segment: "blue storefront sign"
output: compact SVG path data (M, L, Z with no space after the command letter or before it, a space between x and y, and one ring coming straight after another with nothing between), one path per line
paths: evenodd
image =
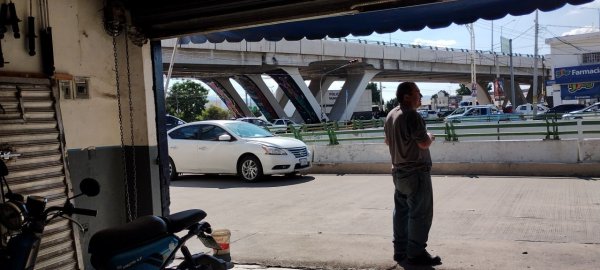
M596 82L600 81L600 65L597 64L595 65L577 66L554 68L554 78L556 84L569 84L589 82Z
M595 65L577 66L554 68L554 82L560 85L561 89L561 98L565 100L573 99L596 98L600 97L600 64Z
M568 100L590 98L600 98L600 82L585 82L587 83L563 84L561 86L561 98L564 100Z

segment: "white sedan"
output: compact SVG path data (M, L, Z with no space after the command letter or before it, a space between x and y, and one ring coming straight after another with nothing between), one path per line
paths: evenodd
M213 174L236 174L246 181L254 181L265 175L279 174L294 175L300 171L311 167L312 154L305 143L294 138L278 137L256 125L240 121L230 120L213 120L188 123L177 127L168 132L169 159L169 171L171 179L176 179L179 174L184 173Z

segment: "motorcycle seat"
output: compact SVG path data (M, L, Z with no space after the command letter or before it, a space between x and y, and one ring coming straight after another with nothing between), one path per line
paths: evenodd
M101 230L95 233L90 240L88 250L88 252L96 257L103 258L107 258L124 250L128 250L142 245L148 242L163 236L168 235L167 225L159 216L150 216L141 217L129 223L117 227Z
M176 233L182 231L190 226L199 222L208 215L202 210L198 209L190 209L170 215L164 218L167 224L168 231L171 233Z

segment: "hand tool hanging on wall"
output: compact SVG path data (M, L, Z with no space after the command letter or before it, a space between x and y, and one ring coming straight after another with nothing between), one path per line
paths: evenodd
M7 19L8 21L8 4L4 3L2 3L0 7L0 39L4 39L4 35L7 31L7 29L6 25L8 24Z
M27 44L28 46L28 51L30 56L34 56L36 54L35 47L35 38L37 37L35 34L35 19L33 16L32 5L32 1L34 0L30 0L29 13L29 15L27 19L28 27L28 31L27 36L28 40Z
M2 3L0 7L0 67L4 67L4 58L2 50L2 39L4 38L4 34L8 31L6 26L8 23L8 4L4 3Z
M11 27L12 27L13 35L15 39L19 39L20 37L19 22L21 21L17 16L15 4L11 1L8 5L9 16L8 23L10 23Z
M52 36L52 29L49 23L49 15L48 4L47 0L40 0L40 11L42 28L39 33L40 43L40 48L42 61L42 65L43 71L46 75L51 76L53 75L55 70L54 63L53 49Z

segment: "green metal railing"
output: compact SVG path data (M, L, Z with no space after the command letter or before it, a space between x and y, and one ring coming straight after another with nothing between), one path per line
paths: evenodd
M560 140L561 135L579 135L583 136L591 134L600 134L600 120L561 121L554 119L546 119L542 121L503 122L484 124L463 124L445 123L442 125L430 125L427 129L437 137L441 137L448 141L459 141L460 138L472 138L476 137L501 139L501 137L513 136L526 137L536 136L545 140ZM308 143L326 143L331 145L335 145L345 141L384 141L383 126L383 119L378 120L356 121L342 123L332 122L320 124L304 125L298 129L292 126L288 127L289 132L279 135L282 136L296 138ZM513 129L529 129L529 131L516 131ZM483 129L485 132L476 132Z

